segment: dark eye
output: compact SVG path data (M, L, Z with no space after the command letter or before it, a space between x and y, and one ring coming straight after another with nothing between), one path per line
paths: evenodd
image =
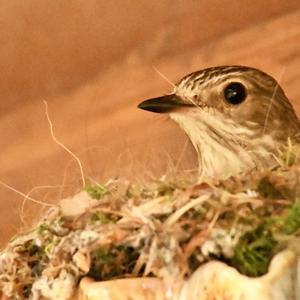
M224 96L226 101L231 104L235 105L239 104L245 100L247 96L246 87L245 89L244 85L238 82L232 82L227 85L224 90Z

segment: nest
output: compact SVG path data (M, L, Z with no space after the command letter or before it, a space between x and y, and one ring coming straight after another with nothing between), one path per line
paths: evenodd
M78 194L73 197L62 200L58 206L49 210L41 221L29 232L16 236L0 253L0 290L7 299L39 299L43 297L50 299L69 299L76 289L81 278L87 276L99 281L121 278L140 277L156 277L171 282L187 278L201 265L212 260L222 261L248 276L255 277L265 274L274 255L289 247L297 247L295 242L300 230L299 174L300 170L299 147L290 144L278 154L278 166L268 171L254 171L222 181L213 181L209 183L198 183L196 175L188 174L177 175L176 179L162 178L145 186L117 180L112 180L104 184L91 184Z

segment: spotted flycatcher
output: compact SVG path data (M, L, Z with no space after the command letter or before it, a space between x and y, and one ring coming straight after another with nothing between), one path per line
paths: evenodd
M300 125L294 110L282 89L275 79L260 70L243 66L219 66L198 71L187 75L176 84L173 93L144 101L137 106L145 110L158 113L168 113L172 119L176 121L189 137L198 154L199 170L201 179L205 180L213 177L224 178L257 168L266 168L274 165L278 148L286 143L288 138L296 139L300 131Z

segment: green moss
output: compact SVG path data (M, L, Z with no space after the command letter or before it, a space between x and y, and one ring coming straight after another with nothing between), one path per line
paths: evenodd
M142 187L136 184L130 184L127 189L126 192L126 196L127 198L131 198L140 197L143 191Z
M85 191L93 198L99 200L105 195L108 194L108 190L105 186L98 184L94 184L96 185L89 185L85 187Z
M283 223L281 227L281 232L288 235L294 234L296 232L300 229L300 199L296 199L296 200L293 205L289 208L288 209L285 217L283 221Z
M248 232L243 235L240 239L238 244L235 249L233 258L228 262L236 268L243 274L253 277L259 276L264 274L267 272L269 264L273 255L273 250L277 243L273 236L272 232L267 226L263 225L258 227L253 231Z
M91 216L90 220L92 224L99 222L99 223L104 224L115 223L115 220L114 220L110 218L105 214L101 212L97 211L98 212L94 212Z
M38 228L37 231L38 229L39 234L44 235L42 234L49 231L49 224L47 223L41 223Z
M169 182L170 183L165 182L161 182L157 189L157 196L169 196L173 195L174 191L175 191L176 187L173 183Z
M234 256L230 259L229 263L236 268L243 274L254 277L262 275L266 273L270 262L274 254L274 248L279 243L276 239L277 234L292 235L296 233L300 228L300 201L298 198L287 210L283 216L279 217L269 217L259 226L255 230L245 233L240 239L234 251Z

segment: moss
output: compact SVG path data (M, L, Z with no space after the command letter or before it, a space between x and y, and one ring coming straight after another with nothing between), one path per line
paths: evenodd
M300 228L300 199L297 199L286 211L283 216L271 217L267 218L263 223L254 230L246 233L241 237L236 247L232 259L228 262L243 274L250 276L259 276L265 274L268 270L269 264L274 254L274 248L280 243L275 238L278 234L291 235L295 234Z
M158 185L157 190L157 196L168 196L173 195L173 194L176 189L176 185L171 182L162 182Z
M89 185L85 187L85 191L93 198L99 200L105 195L108 194L108 190L105 186L98 184L94 184L96 185Z
M143 190L142 187L136 184L130 184L127 189L125 194L126 198L131 198L140 197L142 193Z
M104 224L115 223L115 220L114 220L105 214L101 212L97 211L92 214L90 218L90 222L93 224L99 222L100 224Z
M259 276L264 274L267 272L269 264L273 255L273 250L277 243L273 236L272 231L265 225L261 225L254 230L246 233L240 238L239 242L234 251L234 255L229 262L230 264L239 270L242 274L253 277Z
M38 228L39 229L37 229L40 234L43 235L43 233L48 232L49 230L49 223L48 225L45 221L45 223L41 223Z
M283 221L283 223L281 227L281 232L288 235L291 235L298 231L300 228L300 199L296 199L295 203L289 208L288 209L285 217Z

